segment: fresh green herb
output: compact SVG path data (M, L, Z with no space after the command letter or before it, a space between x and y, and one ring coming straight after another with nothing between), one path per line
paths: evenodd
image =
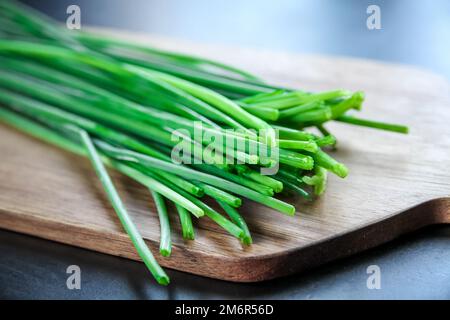
M157 262L145 243L143 239L127 212L101 160L89 136L85 131L80 129L79 132L81 139L87 151L87 153L104 188L125 230L136 248L139 255L159 284L168 285L170 281L167 275Z
M265 83L249 72L208 59L163 50L90 32L71 32L34 10L13 0L3 0L0 6L0 120L33 136L71 152L90 158L113 206L139 254L158 282L167 285L170 280L157 263L127 213L103 165L116 170L148 188L153 196L160 223L160 254L167 257L171 254L171 230L166 201L174 204L180 218L182 235L186 239L194 239L195 232L191 214L198 218L209 219L248 246L252 243L249 228L237 210L246 198L288 215L294 215L296 210L292 205L274 197L276 193L286 191L311 200L312 191L317 196L325 193L328 171L344 179L348 173L348 168L323 150L337 147L337 138L325 128L332 121L402 133L409 132L406 126L363 119L348 114L362 109L365 94L341 89L321 92L291 89ZM214 198L229 218L207 204L204 197ZM176 149L189 151L181 156L175 153ZM320 131L319 135L309 132L310 128ZM211 148L212 136L217 143ZM195 136L200 127L202 134ZM276 173L268 177L267 172Z
M160 251L161 255L165 257L169 257L171 253L171 239L170 222L169 217L164 199L159 193L150 190L157 210L160 223Z
M183 238L189 240L193 240L195 239L194 228L192 222L191 216L190 215L186 210L186 209L178 205L176 205L176 209L177 209L181 225Z

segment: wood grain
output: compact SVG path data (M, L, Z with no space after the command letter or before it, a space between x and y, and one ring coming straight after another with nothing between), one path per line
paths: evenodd
M353 254L388 241L402 234L430 224L450 223L450 86L446 80L429 72L405 66L353 59L316 56L304 56L260 50L194 44L172 39L125 35L124 36L166 48L214 58L249 70L273 83L311 90L325 90L339 88L365 91L367 97L362 116L410 125L411 133L407 136L335 123L328 128L339 137L339 149L333 155L350 168L350 175L344 180L331 175L327 194L312 203L305 203L297 199L287 199L296 205L298 211L296 217L288 217L262 206L246 201L241 211L247 220L254 239L252 247L242 247L238 241L225 233L205 218L196 222L196 241L181 240L179 224L175 214L171 216L174 232L172 257L158 259L163 266L209 277L242 282L261 281L301 271L335 259ZM57 149L0 124L0 227L60 242L132 259L139 259L107 200L91 166L87 160ZM126 205L151 249L156 252L158 246L159 228L154 206L146 189L119 174L112 173L113 178Z

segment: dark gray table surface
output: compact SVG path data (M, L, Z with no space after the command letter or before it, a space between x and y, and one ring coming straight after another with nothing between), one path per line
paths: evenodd
M450 226L438 226L427 228L356 256L344 259L298 275L258 284L238 284L209 279L170 270L172 284L168 287L161 287L154 284L143 264L6 231L0 231L0 298L117 299L187 299L210 298L241 299L249 298L302 299L386 299L401 298L450 299ZM153 33L211 43L230 44L306 53L333 54L369 58L398 63L410 64L429 69L448 77L450 72L450 1L412 1L400 0L382 1L336 0L248 1L174 1L62 0L58 1L26 1L61 21L65 19L67 5L77 4L81 7L82 24L106 26ZM381 7L382 29L369 31L366 26L366 8L370 3ZM69 290L66 286L66 270L69 265L78 265L81 269L81 290ZM381 290L368 290L366 283L368 276L366 270L369 265L378 265L381 271Z

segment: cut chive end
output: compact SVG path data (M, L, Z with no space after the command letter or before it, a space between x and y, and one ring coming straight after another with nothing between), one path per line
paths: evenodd
M160 276L162 277L157 277L156 279L158 283L158 284L166 286L170 284L170 278L167 276Z
M171 250L167 249L160 249L160 254L164 257L169 257L171 254Z
M340 163L338 163L338 164L334 166L334 171L339 177L344 178L348 175L348 169L344 164Z

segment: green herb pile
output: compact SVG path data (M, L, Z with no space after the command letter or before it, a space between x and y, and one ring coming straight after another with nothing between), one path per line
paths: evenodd
M43 140L90 159L121 222L147 267L160 284L169 284L169 278L152 255L127 212L105 168L113 168L148 188L157 208L161 228L160 254L167 257L171 255L171 223L166 205L171 201L176 208L184 239L195 239L193 219L210 219L247 246L252 243L250 231L238 210L245 198L288 215L294 215L295 207L274 197L278 192L295 193L307 199L324 192L329 171L344 179L348 172L347 168L322 150L335 147L336 139L324 126L329 120L405 133L406 127L357 118L348 114L350 110L360 110L364 97L363 93L340 90L314 93L273 86L244 71L210 60L161 50L84 31L70 31L29 8L13 1L0 1L0 120ZM209 139L197 141L184 137L181 144L203 158L203 163L178 164L172 161L172 149L180 143L172 138L172 131L182 129L192 135L200 122L204 131L223 138L246 143L243 149L217 148L214 153L208 151ZM279 149L276 161L259 151L265 147ZM279 167L275 175L262 175L261 168ZM205 196L214 199L219 206L204 202ZM257 146L256 151L248 146L249 141ZM303 129L317 128L317 134Z

